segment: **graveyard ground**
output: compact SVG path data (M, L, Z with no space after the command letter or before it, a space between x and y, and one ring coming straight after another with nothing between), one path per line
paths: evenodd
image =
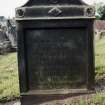
M5 102L10 100L14 100L19 98L18 77L17 64L16 53L10 53L12 54L0 55L0 102ZM103 39L95 41L95 57L96 61L95 59L96 65L95 65L96 67L96 82L97 84L102 86L103 88L104 89L105 87L105 38L103 38ZM75 105L105 105L105 90L103 90L104 91L98 93L93 96L94 97L90 99L92 100L89 100L88 104L87 104L87 100L85 101L84 99L84 101L79 98L79 100L78 104L74 104ZM56 102L55 102L51 105L63 105L65 104L61 104ZM98 89L101 90L101 88ZM10 104L5 104L8 105ZM0 105L2 105L1 103ZM10 105L12 105L11 103ZM67 103L66 105L68 105ZM73 105L73 102L72 104Z

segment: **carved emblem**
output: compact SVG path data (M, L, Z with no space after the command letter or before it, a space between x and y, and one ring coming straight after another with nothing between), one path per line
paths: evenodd
M20 9L19 8L16 12L16 15L19 17L24 17L24 10Z
M95 15L95 11L94 8L90 7L88 8L86 8L85 11L86 16L89 16L90 17Z
M51 11L50 9L48 13L51 15L56 16L60 15L62 13L62 9L61 11L58 7L55 7L51 9Z

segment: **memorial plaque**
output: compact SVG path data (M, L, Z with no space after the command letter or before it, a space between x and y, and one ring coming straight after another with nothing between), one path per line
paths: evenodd
M88 50L87 45L87 35L85 35L86 31L86 28L67 28L63 29L57 28L59 29L40 29L26 30L25 41L26 46L27 46L26 50L27 54L27 66L29 81L29 88L32 89L47 89L74 88L80 87L81 88L86 87L87 71L88 66L87 64L88 58L87 54Z
M58 97L66 97L70 94L76 94L90 92L94 90L94 79L95 75L94 62L94 48L93 44L94 38L94 32L93 27L95 15L94 8L85 4L80 0L43 0L31 0L22 7L16 9L16 21L17 25L18 45L18 54L19 74L21 101L22 105L38 105L43 102L52 99L52 97L57 100Z

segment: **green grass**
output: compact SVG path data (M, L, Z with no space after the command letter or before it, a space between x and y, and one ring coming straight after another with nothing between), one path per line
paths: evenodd
M10 100L15 99L18 97L19 97L19 88L18 77L17 62L16 55L17 57L16 53L12 53L10 54L4 55L0 55L0 101L6 101ZM96 71L96 80L99 81L97 80L101 79L105 77L105 37L104 39L98 40L95 42L95 55ZM94 103L102 103L98 105L105 105L105 98L103 100L104 95L100 93L98 94L96 94L91 101L88 102L88 104L87 103L87 102L81 100L80 101L78 104L74 104L74 105L97 105ZM103 102L104 104L102 104Z
M95 46L95 60L96 72L97 76L96 74L96 79L105 77L105 37L104 39L98 40L96 41Z
M16 53L12 53L10 54L1 56L0 54L0 101L10 100L15 98L19 96L19 90L18 81L18 77L17 73L18 75L17 64Z

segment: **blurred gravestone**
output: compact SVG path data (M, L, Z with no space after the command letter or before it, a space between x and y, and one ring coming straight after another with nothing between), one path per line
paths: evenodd
M3 30L1 26L0 27L0 54L5 54L5 53L10 51L11 49L11 43L8 38L5 31Z
M17 40L16 29L15 22L13 20L9 20L8 18L7 23L7 28L8 26L7 33L8 39L9 39L13 48L17 48ZM13 24L12 25L12 23L13 23Z

